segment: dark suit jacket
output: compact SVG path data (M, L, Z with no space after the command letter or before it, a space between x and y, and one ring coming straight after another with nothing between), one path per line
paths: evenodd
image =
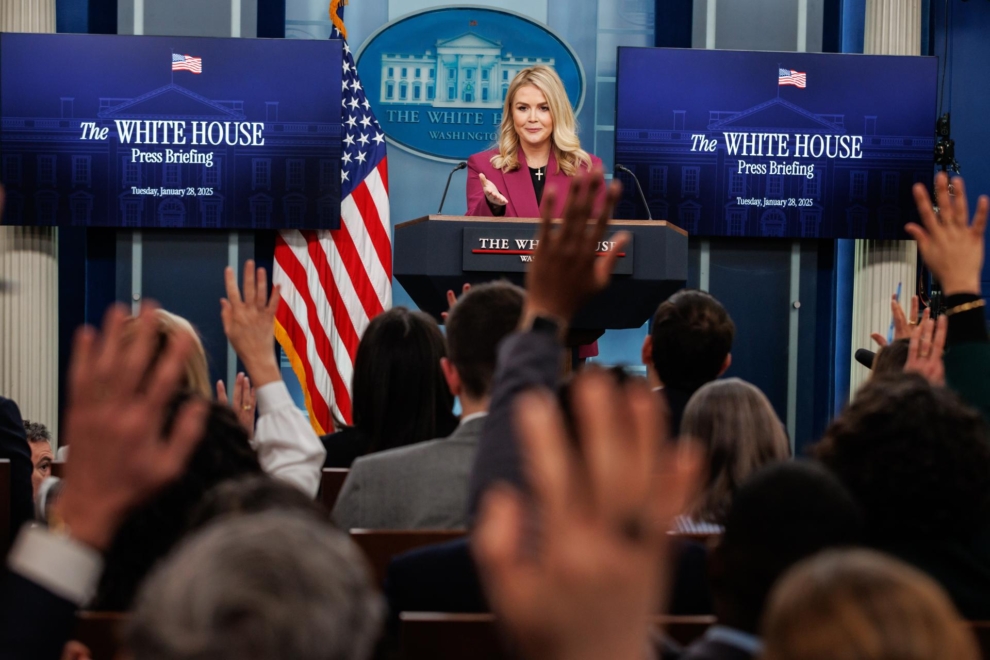
M468 160L467 195L467 214L478 216L493 216L485 196L479 174L484 174L508 200L504 217L519 218L538 218L540 215L532 180L525 157L520 149L518 153L520 165L517 169L509 172L503 172L494 168L489 160L499 152L495 149L472 155ZM544 187L544 194L552 189L558 192L552 217L558 218L562 215L571 178L557 169L557 159L551 150ZM601 168L602 164L600 159L592 155L592 166ZM603 187L598 202L599 207L603 202L605 191Z
M684 411L687 404L694 392L668 387L664 387L659 391L664 396L668 406L669 412L670 432L671 430L670 440L675 440L679 434Z
M12 400L0 397L0 459L11 459L11 542L22 524L33 519L33 489L31 479L33 468L30 449L18 406Z
M0 660L59 660L64 644L70 639L75 623L76 605L58 596L18 574L5 570L0 579Z

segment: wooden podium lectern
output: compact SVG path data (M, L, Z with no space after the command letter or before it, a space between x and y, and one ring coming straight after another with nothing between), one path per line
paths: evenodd
M396 225L394 239L394 274L419 307L439 320L441 312L447 311L446 290L459 291L464 283L480 283L503 278L522 286L540 219L430 215ZM685 285L687 277L688 233L666 221L612 220L599 251L609 250L609 237L621 229L632 233L632 240L618 260L609 288L591 300L574 320L571 327L594 339L607 329L640 328L652 315L661 301Z

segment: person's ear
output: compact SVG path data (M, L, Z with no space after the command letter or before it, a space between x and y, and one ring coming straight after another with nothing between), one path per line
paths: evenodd
M451 393L455 396L460 396L463 388L462 382L456 367L452 364L448 358L444 357L440 361L440 365L446 382Z
M728 353L725 358L722 366L718 374L719 377L724 374L730 367L732 362L732 358L731 353Z
M648 367L653 368L653 342L651 334L647 334L643 341L641 352L641 362Z

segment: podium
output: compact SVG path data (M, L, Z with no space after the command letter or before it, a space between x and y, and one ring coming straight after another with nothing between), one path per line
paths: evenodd
M464 283L475 284L502 278L522 286L540 221L536 218L501 218L441 215L428 215L395 226L393 273L419 307L439 320L441 312L447 311L446 291L459 292ZM607 329L639 328L652 316L660 302L685 285L688 271L688 233L665 221L613 220L599 248L599 255L612 248L608 237L621 230L629 232L633 238L619 259L609 287L590 301L577 315L571 327L593 339Z

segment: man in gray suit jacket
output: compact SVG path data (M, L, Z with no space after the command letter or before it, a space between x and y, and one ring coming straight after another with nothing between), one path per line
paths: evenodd
M467 527L468 483L488 409L499 342L517 328L526 294L521 288L505 282L494 282L473 287L453 307L445 323L449 357L441 359L441 366L451 392L460 399L462 411L461 423L450 436L363 456L354 462L333 510L333 520L343 529L454 529Z

